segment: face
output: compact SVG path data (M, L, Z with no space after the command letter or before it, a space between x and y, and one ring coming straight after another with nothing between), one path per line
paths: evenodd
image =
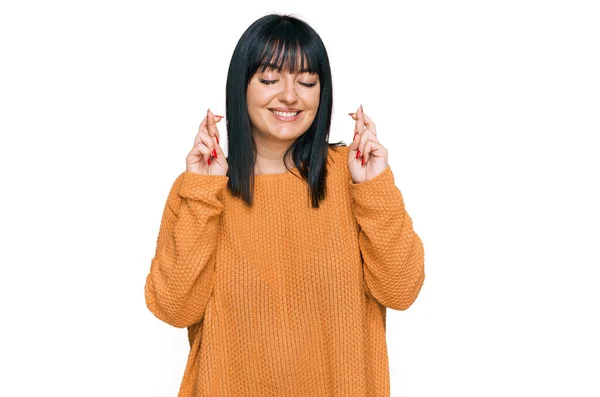
M264 73L259 70L250 80L247 90L247 99L248 111L252 127L252 132L256 138L268 140L293 141L305 133L312 123L316 115L320 99L320 82L317 74L311 74L307 72L290 73L286 71L274 69L266 69Z

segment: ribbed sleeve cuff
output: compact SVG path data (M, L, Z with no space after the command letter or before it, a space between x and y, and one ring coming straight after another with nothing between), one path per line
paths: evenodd
M351 194L354 202L354 213L359 216L363 215L367 216L371 215L380 216L390 212L391 211L396 212L400 210L404 211L404 202L400 191L395 184L393 173L389 164L388 164L385 170L371 180L359 183L355 183L351 180L349 181Z
M220 194L227 185L229 179L227 176L215 175L207 175L199 174L187 171L184 171L181 176L183 178L177 194L181 197L208 202L212 201L218 194Z

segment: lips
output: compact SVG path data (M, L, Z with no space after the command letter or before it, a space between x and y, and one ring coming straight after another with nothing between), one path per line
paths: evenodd
M301 111L301 109L295 108L269 108L269 110L273 111L290 112L297 112Z
M284 121L293 121L297 119L300 115L302 112L301 110L295 111L289 112L291 111L283 111L271 109L269 109L274 116L279 120Z
M300 110L287 110L273 109L269 109L270 111L279 115L283 117L293 117L295 116L301 112Z

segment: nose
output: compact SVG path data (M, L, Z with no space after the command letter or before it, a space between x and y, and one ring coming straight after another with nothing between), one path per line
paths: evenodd
M283 80L283 84L281 84L282 90L279 95L280 101L288 103L292 103L296 102L298 98L295 89L295 84L293 76L286 76Z

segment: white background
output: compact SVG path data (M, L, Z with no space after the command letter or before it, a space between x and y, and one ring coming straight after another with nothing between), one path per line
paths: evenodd
M361 104L377 124L379 139L390 152L389 160L426 253L426 281L417 300L407 311L388 310L388 341L392 396L600 396L599 181L600 85L600 14L596 1L429 1L393 2L258 1L236 4L226 1L119 1L8 1L0 5L1 219L2 246L0 290L2 312L0 396L176 396L189 349L186 330L174 328L155 318L144 305L144 283L153 255L164 203L173 181L185 168L185 159L207 107L223 115L227 67L237 40L250 23L269 12L291 13L310 23L321 36L329 52L334 82L334 113L330 141L351 141L354 126L348 115Z

